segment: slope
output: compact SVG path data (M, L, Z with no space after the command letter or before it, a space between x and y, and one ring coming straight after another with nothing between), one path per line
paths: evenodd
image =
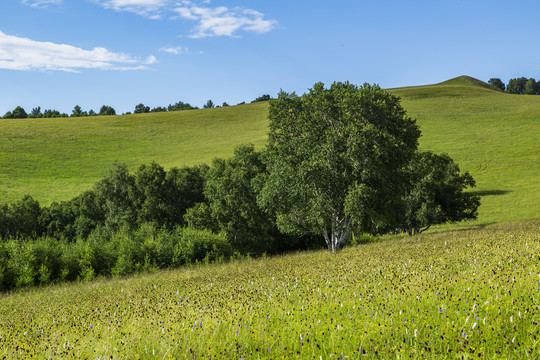
M17 199L28 193L43 203L68 199L88 188L107 173L114 161L126 162L131 170L142 164L155 161L166 167L208 163L216 156L225 157L231 154L237 144L250 142L261 148L265 145L267 126L267 102L225 108L123 116L57 119L0 120L0 203ZM478 224L534 218L540 215L540 146L540 96L521 96L505 94L478 80L463 76L433 85L392 89L392 93L401 97L403 105L411 117L416 118L422 130L421 147L438 152L446 152L458 162L463 170L469 170L477 181L476 191L483 197Z

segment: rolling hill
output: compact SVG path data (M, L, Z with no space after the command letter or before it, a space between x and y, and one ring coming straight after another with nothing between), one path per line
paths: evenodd
M8 120L0 120L0 203L15 200L28 193L44 204L68 199L91 187L95 182L104 176L115 161L126 162L131 169L154 160L166 167L208 163L215 157L228 157L239 143L254 143L259 149L265 145L267 128L267 102L225 108L105 117ZM482 81L463 76L434 85L389 89L400 98L410 117L416 118L422 130L421 147L438 152L446 152L458 162L463 170L469 170L478 183L475 190L483 197L478 224L534 218L540 215L540 146L540 96L521 96L504 94Z

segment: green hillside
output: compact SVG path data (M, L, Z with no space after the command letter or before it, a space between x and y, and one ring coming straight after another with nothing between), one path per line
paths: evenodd
M250 142L260 148L265 145L267 126L267 102L246 105L214 109L144 114L123 116L46 119L0 120L0 202L15 200L28 193L43 203L68 199L88 188L105 174L114 161L126 162L132 170L141 164L155 161L167 167L209 163L215 156L227 157L237 144ZM482 196L479 224L539 217L540 211L540 109L540 96L509 95L499 92L489 85L473 78L462 76L439 84L395 89L390 90L400 97L410 116L417 119L422 131L421 147L439 152L446 152L458 162L462 169L470 171L477 181L477 190Z

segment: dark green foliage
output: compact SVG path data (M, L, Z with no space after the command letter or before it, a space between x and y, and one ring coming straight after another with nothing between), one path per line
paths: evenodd
M76 105L73 110L72 113L71 117L75 117L86 116L87 114L87 113L82 111L82 108L78 105Z
M68 115L64 113L60 113L58 110L46 109L43 113L43 118L52 118L63 117L67 117Z
M152 108L151 112L167 112L167 108L163 107L155 107L157 108Z
M299 234L308 233L324 237L330 251L337 251L344 245L353 226L362 230L376 233L395 220L395 209L405 188L406 183L401 170L417 148L420 131L414 121L407 117L397 98L379 87L366 84L361 88L348 83L335 83L327 90L322 83L316 83L310 92L300 97L282 92L270 104L269 115L270 123L269 144L264 157L268 172L258 199L261 205L278 216L278 225L283 232Z
M194 107L189 104L190 103L185 103L181 101L180 101L172 105L169 104L167 108L168 111L173 111L188 110L197 109L197 107Z
M33 108L30 114L29 113L29 117L34 118L39 118L43 116L43 114L41 112L41 108L39 105L37 108Z
M263 95L259 97L258 97L252 101L252 103L257 102L267 101L271 100L271 96L267 94L266 94L264 95Z
M504 92L506 88L505 84L500 80L502 79L496 78L492 78L487 82L491 85Z
M189 264L204 261L219 261L230 258L234 253L226 237L221 234L214 234L206 230L185 229L180 227L170 230L158 229L152 224L143 224L135 232L124 227L112 235L107 235L98 231L87 239L80 238L73 242L45 237L30 241L14 239L0 239L0 291L35 285L42 285L61 281L90 280L98 276L125 275L133 273Z
M203 105L203 109L205 109L214 108L215 106L215 105L212 100L208 100L206 104Z
M116 115L116 113L115 109L109 106L103 105L100 109L99 115Z
M531 78L527 80L524 87L524 91L523 93L527 95L537 95L539 94L540 86L536 81L534 78Z
M186 215L189 226L199 228L208 228L215 231L222 231L226 232L233 248L243 253L250 252L261 253L272 250L274 239L273 234L278 232L274 223L267 214L260 209L256 201L257 194L252 184L254 179L265 171L265 167L260 158L260 154L255 151L253 145L241 145L235 149L234 156L227 160L215 158L207 174L204 189L204 194L208 205L199 204Z
M146 113L150 112L150 108L151 107L143 105L142 103L135 106L135 109L133 113L136 114L142 113Z
M32 238L41 234L42 230L39 219L40 219L42 210L38 202L28 195L26 195L20 200L11 204L6 204L0 207L0 237L11 237Z
M512 94L523 94L525 90L525 85L527 81L527 78L523 77L519 78L516 78L510 79L506 87L506 92Z
M410 234L420 233L426 230L432 225L454 222L470 219L476 219L480 201L480 197L463 191L469 187L475 187L475 181L468 172L460 173L460 169L448 155L444 154L437 155L430 152L417 152L407 167L407 174L410 181L410 189L404 199L405 214L401 228Z
M9 111L5 114L3 118L8 119L21 119L26 118L29 116L28 115L24 109L20 106L18 106L12 111L13 112Z

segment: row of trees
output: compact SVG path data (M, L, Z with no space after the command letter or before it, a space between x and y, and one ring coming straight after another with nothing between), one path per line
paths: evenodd
M12 111L8 111L3 117L5 119L13 119L36 118L47 118L68 117L69 115L65 113L61 113L57 110L53 110L49 109L42 112L41 107L33 108L29 115L22 107L18 106ZM103 105L100 109L99 113L94 112L93 110L88 111L83 111L81 107L78 105L74 107L71 116L72 117L90 116L105 115L116 115L115 109L107 105Z
M85 111L77 104L72 111L71 116L65 113L61 113L57 110L47 109L42 112L41 107L33 108L31 112L27 113L24 108L18 106L13 110L6 113L3 117L5 119L43 118L70 117L79 117L105 115L117 115L115 110L112 106L103 105L97 113L93 110ZM198 109L198 107L180 101L174 104L170 104L166 107L159 107L151 108L141 103L135 106L133 113L136 114L142 113L176 111ZM225 101L221 106L214 104L213 100L208 100L203 106L203 108L227 107L230 105ZM270 95L266 94L253 100L252 102L267 101L271 99ZM245 102L241 102L240 104L245 104Z
M540 95L540 81L538 82L533 78L519 77L521 78L513 78L509 80L507 85L498 78L492 78L487 82L502 91L512 94L517 94L536 95Z

